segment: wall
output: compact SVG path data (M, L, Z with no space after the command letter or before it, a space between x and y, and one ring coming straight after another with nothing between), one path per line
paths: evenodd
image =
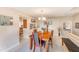
M68 24L69 27L70 25L72 31L72 18L70 17L59 17L61 18L57 17L59 18L54 18L50 19L52 20L52 25L49 26L49 30L50 29L54 30L54 34L57 35L58 35L58 30L60 27L61 32L63 29L63 24L64 22ZM49 19L48 18L48 20L49 20Z
M0 7L0 15L11 16L13 17L13 26L0 26L0 51L8 51L13 48L16 47L19 41L17 40L19 39L18 37L18 33L17 30L18 32L19 22L19 15L24 15L24 14L15 10L11 8L6 7L8 8L4 8ZM1 35L2 35L2 36L1 37Z
M76 15L73 15L74 16L62 17L62 18L58 18L58 19L52 19L53 20L53 25L52 25L52 28L54 28L55 32L57 32L57 30L56 30L57 28L61 28L61 30L63 30L63 23L65 22L66 23L68 24L68 26L70 26L71 27L71 31L74 34L79 36L79 29L75 28L75 23L79 23L79 14ZM56 29L55 28L56 28Z
M74 17L73 15L73 19L72 24L73 22L72 26L73 30L72 28L72 33L75 34L79 36L79 29L75 28L75 23L79 23L79 15L75 15Z
M0 7L0 15L11 16L13 17L13 20L14 26L19 26L19 16L22 15L24 16L25 14L14 9L10 7L11 8L7 7Z
M54 34L57 35L58 31L58 28L62 28L60 29L63 30L63 24L64 22L68 24L67 25L71 27L71 32L74 34L79 36L79 29L75 28L75 23L79 23L79 14L77 14L77 15L65 17L57 18L53 18L51 19L53 23L51 23L53 24L49 26L49 28L54 30Z

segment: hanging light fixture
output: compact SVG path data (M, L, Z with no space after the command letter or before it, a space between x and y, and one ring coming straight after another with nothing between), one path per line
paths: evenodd
M41 10L41 14L43 14L37 19L41 20L46 21L46 17L43 16L44 10Z

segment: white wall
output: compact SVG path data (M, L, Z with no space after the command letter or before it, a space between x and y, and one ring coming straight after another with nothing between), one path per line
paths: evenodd
M75 28L75 23L79 23L79 15L75 15L77 16L73 16L73 19L72 24L73 22L72 26L73 30L72 28L72 33L78 35L79 37L79 29Z
M8 16L12 16L13 18L14 27L15 26L19 26L19 16L24 16L25 14L12 8L10 7L0 7L0 15Z
M70 17L64 17L60 18L54 18L50 19L52 20L52 25L48 27L54 30L54 34L57 35L58 35L58 29L59 27L62 31L63 29L63 25L64 21L66 23L72 28L72 18Z
M18 39L18 34L19 20L19 15L24 15L24 14L11 8L6 7L8 8L4 8L0 7L0 15L11 16L13 17L13 26L0 26L0 51L8 51L12 48L16 47L16 45L17 45L19 41L18 42L19 37ZM1 35L2 35L2 36L1 37Z

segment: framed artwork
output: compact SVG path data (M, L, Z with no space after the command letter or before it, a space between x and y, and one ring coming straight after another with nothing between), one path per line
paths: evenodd
M31 22L36 22L35 19L31 19Z
M48 25L52 25L52 20L48 20Z
M36 28L36 24L37 20L36 17L33 17L31 18L30 29Z
M79 29L79 23L75 23L75 28Z
M30 29L32 29L33 24L30 24Z
M6 16L0 15L0 26L4 26L13 25L13 18L9 16Z
M31 22L36 22L36 18L34 17L32 17Z
M35 24L30 23L32 24L30 24L30 29L36 28Z

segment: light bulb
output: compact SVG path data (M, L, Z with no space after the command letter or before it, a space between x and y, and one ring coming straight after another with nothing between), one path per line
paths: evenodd
M47 19L44 17L41 19L45 21Z
M38 19L39 20L41 20L40 16Z

